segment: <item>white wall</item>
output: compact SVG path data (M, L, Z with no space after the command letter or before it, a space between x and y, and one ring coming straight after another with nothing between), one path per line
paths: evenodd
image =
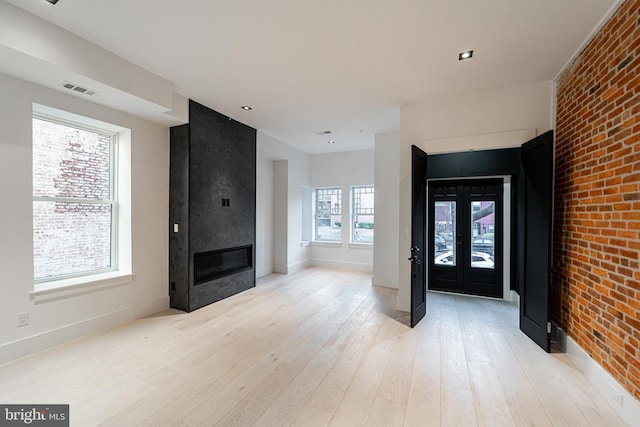
M0 72L51 87L60 87L62 82L68 81L99 92L100 96L93 98L93 102L172 125L183 123L188 119L186 98L174 93L171 82L140 67L76 35L10 4L0 1Z
M274 210L274 161L267 158L258 152L256 176L257 176L256 191L256 258L255 269L257 278L273 273L273 252L274 218L273 214Z
M315 188L322 187L342 187L342 224L350 224L350 187L357 185L374 185L374 150L361 150L363 151L344 152L332 154L321 154L311 156L311 186ZM333 244L313 243L311 247L311 261L313 265L326 267L345 268L371 272L373 263L373 245L350 244L350 230L345 225L342 229L342 241L340 245ZM377 242L377 223L378 219L376 213L374 232L374 238ZM378 196L376 188L376 201Z
M286 274L301 270L310 264L309 252L308 247L302 245L302 214L303 186L309 186L310 159L308 155L258 130L257 136L258 156L273 161L273 224L272 271ZM258 180L267 179L264 175L258 174ZM257 214L259 218L264 213L259 210ZM265 249L257 246L256 251L262 251Z
M411 180L411 144L416 145L429 153L519 146L526 141L529 135L536 135L551 129L552 105L552 81L494 91L415 103L401 107L400 145L399 214L397 227L399 251L397 255L398 263L398 309L410 311L410 265L405 259L409 257L411 217L411 202L410 198Z
M376 223L375 234L376 244L373 251L373 276L372 281L374 285L394 288L398 288L398 234L397 230L399 209L398 210L399 196L398 190L399 182L399 157L400 133L381 134L375 135L375 207Z
M167 127L153 123L30 83L0 73L0 194L2 208L0 212L0 258L2 275L0 281L0 362L83 335L168 308L168 223L169 133ZM37 302L29 294L33 291L32 230L31 125L32 103L41 104L131 129L131 211L133 280L127 283L91 290L87 289L85 293ZM17 313L29 312L29 325L17 328Z
M273 224L274 229L273 234L272 248L273 252L273 272L286 274L288 270L288 164L289 160L279 160L274 162L274 208L273 212L274 218ZM262 214L258 211L258 215Z

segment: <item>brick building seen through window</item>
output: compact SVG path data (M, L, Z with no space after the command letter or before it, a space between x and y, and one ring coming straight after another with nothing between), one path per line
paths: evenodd
M115 230L117 223L117 211L114 172L116 135L110 132L86 128L81 125L59 121L54 118L34 116L33 121L33 232L34 254L34 280L40 282L109 271L116 269L115 246Z

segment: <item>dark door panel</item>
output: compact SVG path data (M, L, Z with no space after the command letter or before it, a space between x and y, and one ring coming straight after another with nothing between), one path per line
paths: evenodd
M426 262L425 255L427 252L425 243L426 241L426 188L427 154L416 146L412 146L412 222L411 231L412 241L410 250L411 254L409 260L411 263L411 327L413 327L426 315L426 277L425 272Z
M550 131L524 144L521 149L523 174L523 226L524 230L523 277L520 313L520 329L546 351L550 352L549 305L549 294L551 255L552 198L553 160L553 133Z
M475 179L477 180L433 181L429 183L429 235L429 289L501 298L503 294L502 231L502 179ZM440 238L445 238L447 244L444 250L439 243Z

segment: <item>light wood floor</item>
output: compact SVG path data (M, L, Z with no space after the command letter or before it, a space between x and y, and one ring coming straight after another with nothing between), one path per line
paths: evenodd
M519 331L516 307L500 301L430 293L427 316L414 330L405 325L406 315L394 310L396 291L371 286L369 274L310 269L290 276L273 275L260 281L256 288L189 314L173 310L0 366L0 403L70 403L72 426L309 426L581 426L614 426L625 425L563 354L546 354Z

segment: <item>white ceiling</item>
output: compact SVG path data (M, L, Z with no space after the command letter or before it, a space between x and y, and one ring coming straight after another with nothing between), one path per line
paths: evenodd
M64 28L174 83L176 92L263 131L306 152L317 153L373 148L374 134L399 129L400 106L421 100L483 91L552 80L618 0L187 0L61 0L54 6L43 0L6 0L12 4ZM474 49L473 60L458 62L458 52ZM331 136L317 136L316 131L332 130ZM254 109L245 113L239 107L250 104ZM327 139L334 139L337 144L327 145Z

